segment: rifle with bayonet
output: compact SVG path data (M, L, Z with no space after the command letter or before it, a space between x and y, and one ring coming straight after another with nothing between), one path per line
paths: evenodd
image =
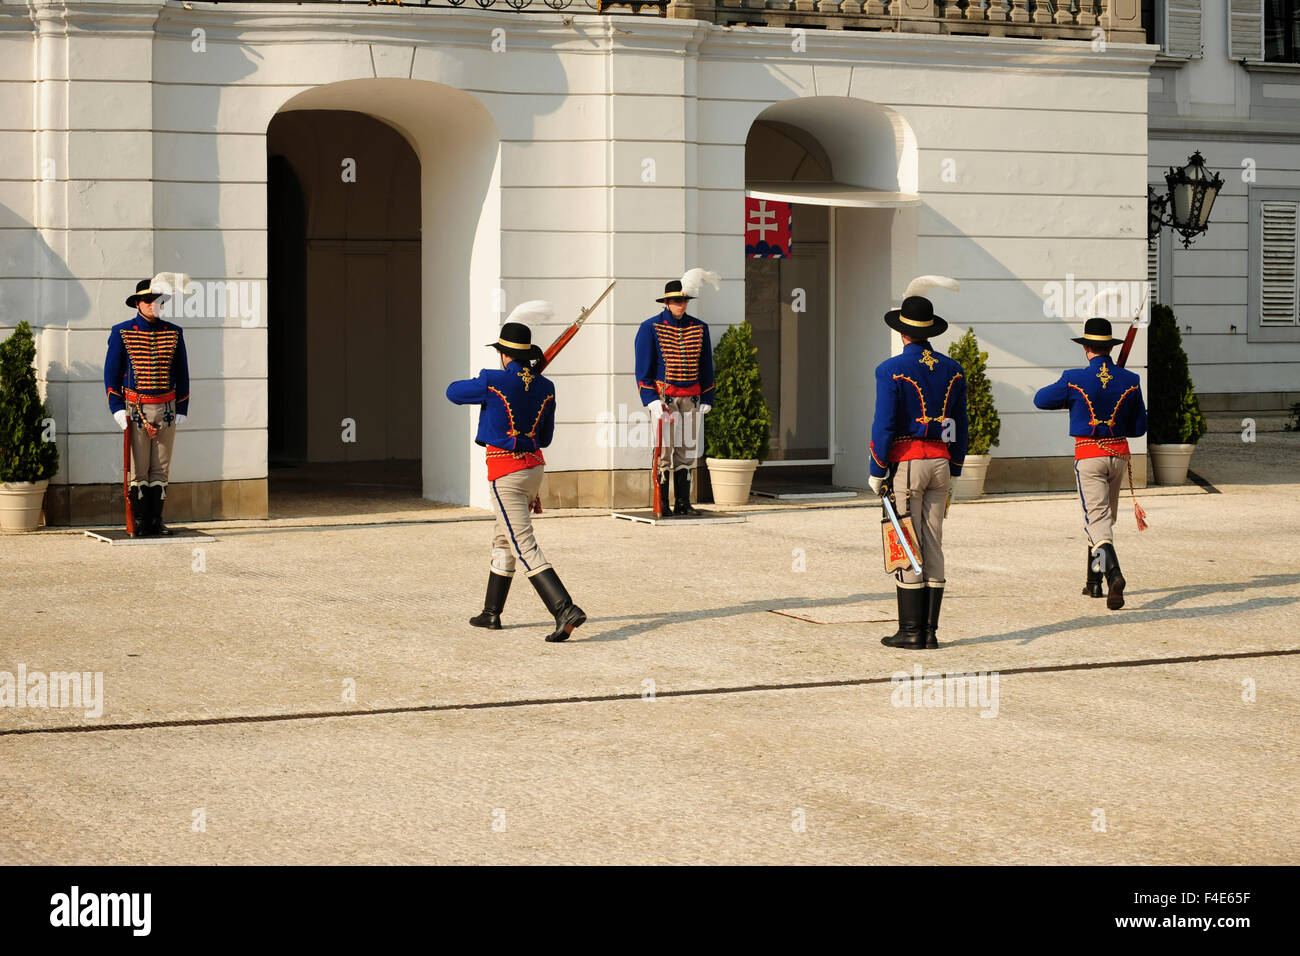
M580 314L555 340L545 351L542 359L536 369L536 374L541 374L558 354L573 338L586 320L590 315L608 295L616 284L616 280L611 282L596 300L588 307L580 307ZM531 502L531 510L537 514L542 514L540 495Z

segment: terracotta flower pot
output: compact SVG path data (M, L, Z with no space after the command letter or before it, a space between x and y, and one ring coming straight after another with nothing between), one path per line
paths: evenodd
M1148 456L1156 482L1161 485L1180 485L1187 483L1187 474L1192 454L1195 448L1194 444L1148 444Z
M0 485L0 530L7 532L29 532L36 529L39 525L44 496L49 483L48 479L35 482L6 482Z
M740 506L748 503L754 474L758 465L758 459L740 460L706 458L715 504L722 506Z

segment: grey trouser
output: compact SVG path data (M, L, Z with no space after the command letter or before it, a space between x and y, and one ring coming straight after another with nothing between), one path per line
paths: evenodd
M131 465L129 477L131 487L162 485L165 493L175 436L174 413L174 403L162 404L140 404L138 407L145 420L158 429L156 436L151 439L145 429L135 422L135 406L128 406L127 411L130 422ZM169 411L172 415L172 423L167 423L164 418Z
M942 587L946 580L942 542L943 523L951 482L948 458L934 459L917 459L900 462L893 482L895 510L900 517L910 511L914 530L920 540L922 575L915 574L909 566L895 572L903 588L918 588L927 585Z
M692 467L699 459L702 449L702 433L703 417L698 410L699 401L697 396L666 397L664 412L661 418L662 430L662 446L666 449L671 448L671 465L673 470Z
M495 516L491 571L508 577L515 572L517 557L529 577L551 566L535 541L531 517L530 503L539 493L544 475L544 466L539 465L511 473L491 482L492 505Z
M1113 529L1116 518L1122 480L1127 468L1127 457L1105 456L1076 460L1075 467L1078 490L1084 514L1085 530L1091 548L1095 548L1104 543L1113 542Z

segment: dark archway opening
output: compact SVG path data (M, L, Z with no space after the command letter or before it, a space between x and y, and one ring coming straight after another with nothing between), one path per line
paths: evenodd
M304 109L277 114L268 128L268 405L269 513L276 517L414 510L425 506L421 493L421 210L420 161L409 143L393 128L361 112Z

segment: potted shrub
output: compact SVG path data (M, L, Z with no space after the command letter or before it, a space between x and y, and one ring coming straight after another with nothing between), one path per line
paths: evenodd
M763 396L756 349L752 343L752 328L746 320L724 332L714 352L715 392L712 411L706 418L704 427L707 463L715 503L719 505L745 505L748 501L754 473L759 461L767 455L770 439L770 414Z
M1207 423L1199 407L1176 319L1171 308L1157 304L1152 309L1148 350L1148 454L1156 482L1163 485L1185 484L1191 456L1196 444L1207 431Z
M8 339L0 344L0 529L7 531L32 531L39 524L45 492L50 479L58 470L58 452L54 442L44 440L46 411L39 394L34 367L35 343L29 324L23 320Z
M961 475L954 480L953 497L959 499L969 499L982 495L990 459L989 448L999 445L1000 421L994 402L991 384L986 373L988 353L981 351L972 327L950 346L947 353L961 364L966 383L968 422L968 447Z

